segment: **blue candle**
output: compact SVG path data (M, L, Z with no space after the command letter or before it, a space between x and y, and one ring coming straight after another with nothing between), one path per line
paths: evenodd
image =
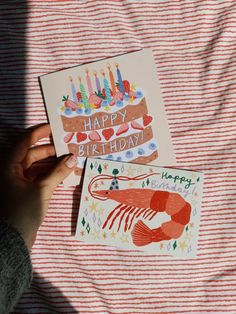
M111 101L111 97L109 85L108 81L104 76L104 86L107 100L110 104Z
M100 91L101 93L101 88L99 78L97 77L97 73L98 72L94 71L96 86L98 94Z
M122 79L121 73L118 67L118 63L115 64L117 69L117 73L118 81L121 93L124 95L125 93L125 91Z
M73 82L73 80L71 76L69 78L71 82L71 88L73 101L76 103L78 103L78 100L75 86Z
M105 77L105 72L102 70L101 72L104 77L103 82L104 80L104 87L106 95L106 100L107 98L108 103L110 103L112 99L111 98L110 89L108 81Z

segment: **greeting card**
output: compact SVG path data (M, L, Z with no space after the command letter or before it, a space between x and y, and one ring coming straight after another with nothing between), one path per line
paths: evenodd
M76 238L82 242L103 244L131 250L142 250L164 255L169 255L181 258L193 258L197 252L197 244L201 205L203 174L198 172L136 164L131 164L106 160L87 158L76 232Z
M77 154L78 158L78 164L73 176L67 179L65 183L70 184L78 184L78 178L81 174L85 160L87 156L134 163L160 165L173 165L175 161L174 153L172 148L170 134L161 96L155 63L150 49L143 50L110 58L45 75L40 78L43 92L56 150L58 156L69 153Z

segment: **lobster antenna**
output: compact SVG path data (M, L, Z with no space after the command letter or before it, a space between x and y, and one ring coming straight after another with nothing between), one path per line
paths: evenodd
M122 181L137 180L141 180L149 177L154 175L158 175L161 173L152 173L148 174L144 174L133 177L121 176L119 176L116 178Z
M94 194L92 191L92 187L97 181L102 180L109 180L113 178L113 176L109 175L98 175L94 177L93 177L90 182L88 186L88 190L90 194L93 198L95 198L99 200L103 200L104 201L108 199L108 197L99 196L95 195ZM141 180L151 176L157 175L160 173L151 173L149 174L142 174L134 177L122 176L117 176L117 179L122 181Z
M88 190L91 196L94 198L101 200L107 200L108 198L104 196L105 197L101 196L97 196L93 194L92 189L93 183L94 185L97 181L102 180L109 180L113 178L113 176L109 175L97 175L96 177L92 178L92 179L89 184L88 186Z

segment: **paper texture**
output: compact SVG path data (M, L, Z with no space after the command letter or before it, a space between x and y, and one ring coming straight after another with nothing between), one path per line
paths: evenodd
M150 48L140 51L102 60L56 72L40 77L44 97L57 154L59 156L72 152L78 156L78 164L74 174L65 180L65 185L71 185L78 184L78 178L81 174L86 156L134 163L171 166L175 165L175 159L171 139L160 90L155 63Z
M169 255L181 258L191 258L197 255L197 243L201 206L203 174L198 172L126 163L98 159L88 158L85 172L77 225L76 238L82 242L104 244L131 250L142 250L165 255Z

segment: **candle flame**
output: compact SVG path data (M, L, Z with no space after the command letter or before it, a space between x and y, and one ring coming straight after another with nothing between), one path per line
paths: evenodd
M105 77L105 73L103 69L100 70L100 71L103 76Z
M110 71L111 67L110 63L107 63L107 67Z
M97 76L97 72L96 70L92 73L96 76Z
M89 73L89 69L87 68L85 68L86 75L87 74Z
M69 79L72 83L73 80L71 76L69 76Z
M78 76L79 81L81 82L81 78L82 77Z
M117 63L115 63L116 68L118 68L119 64Z

